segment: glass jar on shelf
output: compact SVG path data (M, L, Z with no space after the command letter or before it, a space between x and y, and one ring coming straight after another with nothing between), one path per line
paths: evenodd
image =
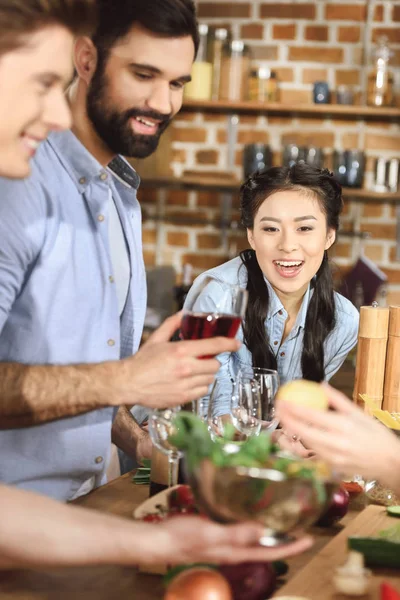
M186 99L197 100L210 100L212 92L212 77L213 67L210 58L209 27L205 24L199 24L199 46L197 56L192 68L191 74L192 80L185 87L184 95Z
M212 91L211 96L212 100L219 100L219 94L221 75L223 48L230 38L230 33L228 29L224 28L217 28L211 31L211 59L213 72L212 75Z
M379 39L374 51L373 60L374 64L372 69L368 75L367 94L367 104L371 106L386 107L393 105L394 97L393 89L394 85L394 77L389 65L393 52L390 48L387 37L384 36Z
M251 56L250 48L241 40L228 41L224 44L222 53L221 72L219 94L219 99L223 100L240 101L245 99L249 76Z
M251 69L249 85L249 93L248 98L250 101L261 102L279 102L279 91L277 73L266 67L259 67Z

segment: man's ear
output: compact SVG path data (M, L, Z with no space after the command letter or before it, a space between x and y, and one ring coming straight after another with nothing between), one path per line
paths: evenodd
M79 77L87 83L85 84L89 84L96 70L98 54L95 46L90 38L86 36L82 36L76 40L74 50L74 65Z
M253 231L251 229L247 229L247 237L250 245L253 250L255 250L254 243L253 235Z

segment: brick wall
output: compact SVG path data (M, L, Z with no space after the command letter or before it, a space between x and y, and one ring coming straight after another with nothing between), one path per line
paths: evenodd
M315 80L327 80L332 90L341 84L349 84L361 87L364 83L363 46L366 25L367 1L361 0L331 2L322 0L271 2L264 0L250 2L220 0L215 3L198 0L199 20L214 25L229 26L235 36L243 38L251 47L255 64L268 66L277 71L280 83L282 103L311 102L312 84ZM147 265L173 264L179 277L183 262L191 262L197 272L214 266L235 255L242 248L247 246L244 233L235 229L222 233L218 223L221 218L221 198L218 194L201 192L163 191L142 189L141 198L145 216L144 229L145 260ZM255 142L269 143L274 151L274 162L279 165L283 144L293 142L323 146L330 165L332 149L365 149L368 159L366 186L371 185L374 158L400 156L400 127L396 123L352 121L251 115L240 117L235 174L240 179L243 144ZM186 170L206 172L224 171L227 167L226 117L221 115L182 112L172 127L172 171L178 175ZM395 207L384 204L347 202L342 224L344 228L371 232L371 237L362 243L364 252L389 276L388 302L400 304L400 266L395 257ZM395 51L394 61L396 88L400 91L400 0L373 1L373 22L367 34L371 44L381 33L388 36ZM361 241L342 236L332 253L341 273L345 273L357 258L361 250ZM237 201L235 197L232 221L237 222Z

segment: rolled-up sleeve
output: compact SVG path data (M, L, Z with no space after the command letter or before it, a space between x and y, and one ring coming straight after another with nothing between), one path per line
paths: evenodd
M9 180L0 178L0 333L3 328L15 300L22 288L32 266L37 259L43 244L45 232L45 203L43 193L39 185L35 185L30 182Z

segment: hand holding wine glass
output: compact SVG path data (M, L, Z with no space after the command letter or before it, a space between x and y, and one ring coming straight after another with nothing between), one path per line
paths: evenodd
M202 283L192 288L186 300L181 326L181 336L184 340L207 338L219 336L230 337L235 337L246 311L248 291L238 286L232 286L224 283L223 286L211 278L206 277ZM211 286L219 286L217 297L219 301L211 300L207 292L211 290Z

